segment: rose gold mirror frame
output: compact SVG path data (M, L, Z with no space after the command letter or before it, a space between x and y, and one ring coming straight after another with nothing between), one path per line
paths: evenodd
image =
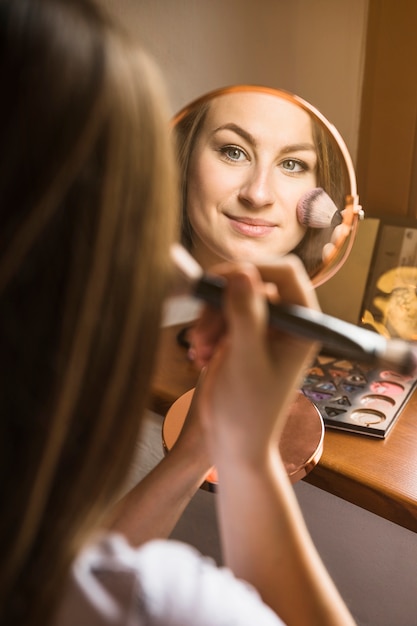
M355 172L349 151L341 135L334 125L315 107L300 97L287 91L263 86L245 84L225 87L213 90L199 97L181 109L172 119L172 129L182 119L194 109L219 96L234 93L255 92L267 94L282 98L299 106L308 113L326 130L333 139L339 151L345 165L348 184L348 191L345 195L345 207L343 211L343 222L348 228L349 234L342 236L334 242L334 249L323 263L321 268L312 277L312 282L316 288L334 276L344 263L350 254L356 234L359 220L364 218L364 212L359 202Z

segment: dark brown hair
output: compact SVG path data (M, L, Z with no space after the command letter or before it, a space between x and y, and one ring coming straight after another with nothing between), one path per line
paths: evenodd
M169 249L177 230L177 192L173 154L167 131L166 98L158 72L146 54L107 19L91 0L0 0L0 82L3 90L0 100L0 273L0 397L1 562L0 595L1 624L48 624L73 559L95 528L122 487L138 435L140 417L146 405L162 305L170 275Z

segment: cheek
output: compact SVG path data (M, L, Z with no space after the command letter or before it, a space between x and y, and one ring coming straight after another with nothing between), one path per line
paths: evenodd
M287 221L287 225L297 229L300 234L305 233L306 228L300 224L297 214L297 206L300 200L306 192L310 191L316 187L314 181L307 181L302 184L291 184L281 185L280 191L281 197L286 214Z
M307 230L305 227L301 226L297 222L291 230L291 234L288 235L289 250L293 250L300 244L303 239L305 235Z
M219 206L227 196L229 192L229 181L220 168L215 166L208 160L200 159L199 163L190 168L189 173L187 193L187 211L190 216L194 216L216 212Z
M301 194L299 194L291 198L286 205L286 215L284 231L289 250L294 249L301 241L307 232L307 228L299 222L297 215L297 210L296 208L298 200Z

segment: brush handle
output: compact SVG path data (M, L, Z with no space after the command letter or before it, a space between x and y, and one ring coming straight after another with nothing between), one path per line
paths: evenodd
M376 333L315 310L298 305L275 304L268 302L270 326L277 329L294 335L321 343L323 351L329 355L358 361L366 361L371 365L388 367L406 375L415 375L417 368L417 351L412 343L399 339L388 340ZM222 306L223 293L226 280L220 277L204 275L194 287L194 295L213 306L218 307Z

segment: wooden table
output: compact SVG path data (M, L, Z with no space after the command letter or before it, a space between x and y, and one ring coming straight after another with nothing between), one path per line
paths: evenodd
M324 490L404 527L417 532L417 391L415 391L400 415L387 438L383 440L327 429L324 438L324 450L319 463L307 476L304 480ZM152 390L152 409L164 416L172 403L184 393L195 386L198 374L193 365L188 361L185 350L178 345L176 336L180 327L173 326L163 329Z

